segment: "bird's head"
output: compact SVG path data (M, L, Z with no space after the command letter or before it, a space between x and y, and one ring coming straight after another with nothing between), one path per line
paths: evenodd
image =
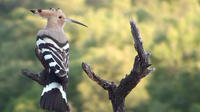
M46 27L49 28L63 28L66 22L71 22L79 24L84 26L86 27L88 26L75 20L69 18L65 15L61 9L58 8L54 9L56 8L51 8L46 10L42 9L31 9L30 11L34 14L41 16L42 18L46 18L48 20L47 25Z

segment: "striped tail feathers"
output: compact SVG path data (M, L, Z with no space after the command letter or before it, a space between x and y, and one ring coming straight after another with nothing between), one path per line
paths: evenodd
M40 107L44 109L59 112L66 112L69 107L67 106L69 106L67 102L66 93L63 88L62 85L56 82L54 82L50 83L51 84L45 86L42 93L40 100Z

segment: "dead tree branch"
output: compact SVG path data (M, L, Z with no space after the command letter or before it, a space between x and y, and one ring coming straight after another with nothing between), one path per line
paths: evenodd
M83 70L85 71L90 79L94 81L98 84L103 88L106 90L109 90L110 87L115 86L117 85L112 82L107 81L103 79L97 75L93 72L91 67L86 63L83 62L82 65Z
M46 71L42 71L40 74L36 74L31 72L27 69L22 69L21 73L22 71L22 74L35 81L41 85L44 86L44 80L43 82L41 76L46 73L44 72Z
M108 91L109 97L109 98L111 101L113 107L113 111L116 112L125 112L125 104L124 106L125 97L129 94L132 89L136 87L136 86L140 81L140 80L151 72L155 71L154 70L153 68L147 68L152 65L149 60L150 53L146 52L143 47L143 44L141 36L138 28L134 20L131 20L130 22L132 35L134 39L134 46L138 54L135 58L135 61L132 69L129 75L128 75L123 79L121 80L119 85L118 86L113 82L108 81L103 79L94 73L92 69L88 64L84 62L82 63L82 67L85 72L90 79L94 81L98 84L103 88Z

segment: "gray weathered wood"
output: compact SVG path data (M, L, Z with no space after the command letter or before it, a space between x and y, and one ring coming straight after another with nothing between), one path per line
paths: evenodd
M135 58L135 63L134 61L133 67L129 75L125 75L127 76L121 80L119 85L118 85L115 83L114 82L105 80L100 77L94 72L93 71L89 64L88 64L84 62L82 63L82 67L85 72L90 79L94 81L103 88L108 91L109 97L109 98L111 101L113 109L113 112L125 112L125 104L124 104L126 96L130 93L133 88L135 88L142 78L149 74L149 73L154 71L154 68L147 68L152 65L151 64L149 60L150 53L146 52L143 47L143 42L138 28L135 21L133 20L130 21L132 35L134 40L134 46L138 54Z

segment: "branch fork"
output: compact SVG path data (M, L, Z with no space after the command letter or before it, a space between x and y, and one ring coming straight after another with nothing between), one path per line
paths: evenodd
M105 80L100 77L94 72L93 71L89 64L88 64L84 62L82 64L82 68L85 72L89 78L95 82L104 89L108 91L109 98L111 101L113 108L113 112L125 112L125 107L124 102L126 97L130 92L133 88L135 88L142 78L146 76L155 70L154 68L148 68L153 64L151 64L149 59L150 53L145 51L143 47L143 42L138 28L135 21L130 19L131 31L134 41L134 47L138 54L135 58L135 63L134 61L133 67L130 73L131 74L126 75L126 77L121 80L119 85L118 85L114 82L109 81Z

